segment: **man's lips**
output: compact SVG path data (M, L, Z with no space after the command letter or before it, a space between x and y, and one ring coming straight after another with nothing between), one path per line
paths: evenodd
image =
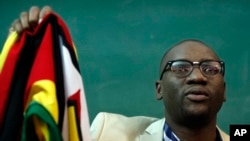
M206 91L202 90L189 90L185 95L189 100L197 102L201 102L207 100L209 97L208 93Z

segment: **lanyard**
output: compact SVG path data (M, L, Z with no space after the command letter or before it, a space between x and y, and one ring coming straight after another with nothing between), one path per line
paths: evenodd
M163 141L179 141L178 137L176 136L168 126L165 122L164 129L163 127L164 132Z
M164 133L163 131L163 141L181 141L179 139L168 126L167 123L165 123L163 129ZM222 139L218 130L217 128L216 130L216 141L222 141Z

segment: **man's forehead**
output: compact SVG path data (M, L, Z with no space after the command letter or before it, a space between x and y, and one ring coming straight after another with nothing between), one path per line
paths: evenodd
M163 57L160 66L160 75L164 68L164 67L168 61L179 59L184 59L192 61L211 60L219 60L219 58L217 55L209 46L202 42L198 41L195 41L189 40L187 41L186 41L179 43L168 50Z
M194 61L198 61L204 59L219 59L215 52L209 47L206 45L199 42L191 41L186 41L188 42L184 42L173 47L166 55L164 60L166 61L178 59L191 59L191 62L193 58L194 59L200 59L198 60L193 60Z

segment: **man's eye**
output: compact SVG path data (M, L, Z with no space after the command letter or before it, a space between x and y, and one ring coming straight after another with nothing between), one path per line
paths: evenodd
M190 71L190 67L186 65L177 65L179 66L175 66L171 69L175 72L186 72Z
M203 72L207 74L215 74L219 73L220 69L219 71L219 68L212 66L206 66L202 68Z

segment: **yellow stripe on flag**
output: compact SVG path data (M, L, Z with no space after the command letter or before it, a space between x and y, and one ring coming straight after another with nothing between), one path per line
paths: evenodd
M15 42L18 37L18 36L17 32L13 32L7 39L3 47L2 51L0 55L0 73L1 73L4 63L8 54L10 49L11 49L12 46Z
M33 118L36 132L38 137L40 141L49 141L50 137L49 139L50 136L49 135L49 130L47 124L44 122L43 122L35 116Z
M58 104L56 96L56 90L54 82L50 80L38 80L40 81L36 81L32 86L30 90L29 96L27 104L29 104L29 103L31 99L38 102L39 103L44 106L51 115L53 118L56 124L58 124L59 114L58 108Z
M73 42L73 47L76 58L78 61L78 55L76 47L74 43Z
M76 115L74 106L70 106L69 108L68 106L68 122L71 123L67 126L69 126L68 131L69 129L69 140L72 141L77 141L79 140L79 136L77 128L77 124L75 123L77 123L75 115Z

